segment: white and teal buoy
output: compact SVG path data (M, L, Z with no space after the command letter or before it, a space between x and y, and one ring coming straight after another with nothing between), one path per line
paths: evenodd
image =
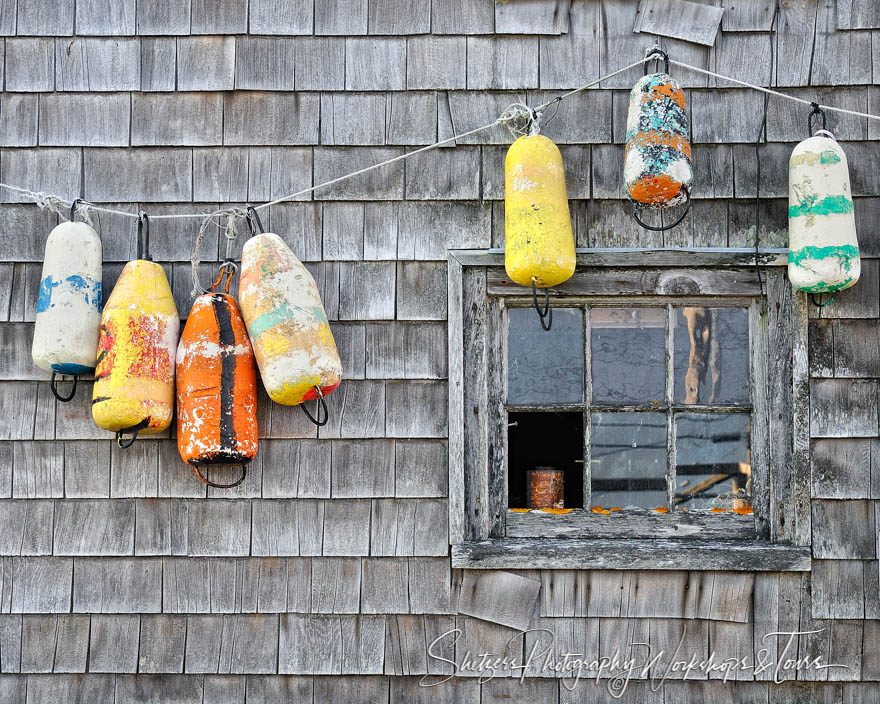
M814 294L838 292L854 285L860 276L860 258L855 223L853 202L846 155L830 131L819 130L814 135L796 145L789 160L789 278L795 288Z

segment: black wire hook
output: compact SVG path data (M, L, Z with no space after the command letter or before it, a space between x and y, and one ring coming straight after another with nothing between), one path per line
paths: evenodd
M636 203L633 204L632 216L639 225L648 230L653 231L664 231L669 230L679 225L688 214L691 204L691 198L689 190L683 187L686 197L686 206L684 211L678 219L670 225L664 226L652 226L645 223L639 218L640 205Z
M813 109L809 114L808 119L808 137L812 137L814 135L813 126L813 116L820 115L822 119L822 130L827 130L827 117L825 111L821 109L820 105L816 102L812 102L811 105Z
M834 293L829 300L823 302L821 299L822 293L818 294L810 292L809 295L810 302L815 306L820 309L831 305L835 300L839 292Z
M74 397L77 389L78 377L77 375L73 375L73 386L68 396L61 396L57 389L57 385L56 376L57 372L53 371L50 384L50 388L55 398L61 402L70 402Z
M247 206L246 210L249 232L249 236L253 236L256 234L261 234L265 233L264 227L256 210L253 206Z
M149 417L139 422L138 424L116 431L116 441L119 448L126 449L131 447L137 438L140 431L149 425ZM130 432L133 434L130 439L125 441L123 435Z
M86 203L85 199L77 198L72 202L70 212L70 219L69 217L70 222L74 222L78 204L81 203Z
M315 389L318 395L318 413L314 417L308 410L304 401L301 405L302 410L311 422L318 427L325 426L329 419L329 413L324 396L319 386L314 386ZM320 418L322 408L324 416L323 420L319 420Z
M149 252L149 236L150 232L149 221L149 217L146 212L141 211L139 214L137 236L137 259L141 260L152 261Z
M536 280L533 276L532 281L532 293L534 306L538 314L540 323L543 330L550 331L552 324L552 310L550 305L549 288L544 287L544 301L543 312L538 302Z
M652 61L658 61L662 58L664 62L664 73L669 74L669 58L666 52L658 47L652 47L645 56L643 67L644 65L644 75L648 75L648 64Z
M209 480L201 473L198 465L193 465L194 468L200 480L205 484L211 487L219 489L230 489L238 486L244 481L247 475L247 465L243 463L239 465L241 468L241 477L236 481L229 484L220 484Z

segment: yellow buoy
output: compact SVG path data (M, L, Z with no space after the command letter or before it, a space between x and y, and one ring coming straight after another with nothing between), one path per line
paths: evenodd
M575 245L572 230L561 154L553 141L541 135L519 137L510 147L507 153L505 167L505 266L507 274L517 284L545 288L560 284L572 276L576 266Z
M179 317L165 273L160 265L149 260L139 259L126 264L102 312L92 409L93 419L98 426L116 433L121 446L127 447L139 433L151 434L163 431L170 426L174 412L174 383L176 351L179 331ZM123 433L133 433L132 441L122 444Z

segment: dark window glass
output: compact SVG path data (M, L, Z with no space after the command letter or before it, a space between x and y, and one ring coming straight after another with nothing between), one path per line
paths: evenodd
M740 308L680 307L675 309L674 350L675 402L683 404L740 404L749 402L749 351L748 310Z
M749 451L749 416L745 413L681 413L676 415L676 470L677 482L675 503L677 508L702 508L740 509L751 507L751 473Z
M542 330L535 310L531 308L513 308L508 311L508 403L518 405L549 405L583 403L584 366L584 347L583 314L582 309L554 308L551 331Z
M651 308L607 308L595 307L590 310L591 319L592 383L593 402L615 404L662 402L665 397L665 338L665 309L657 307Z
M652 508L667 506L666 474L666 417L665 413L641 412L599 412L592 414L591 429L591 456L592 506L600 505L606 508L633 506Z

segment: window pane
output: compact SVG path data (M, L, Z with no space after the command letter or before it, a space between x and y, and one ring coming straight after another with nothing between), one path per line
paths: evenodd
M573 308L554 308L551 331L545 331L541 328L537 312L532 308L513 308L508 311L508 403L526 405L550 405L583 403L584 364L583 359L584 342L583 323L583 310Z
M747 413L715 414L680 413L676 417L677 469L676 507L681 508L703 508L742 509L751 507L751 478L749 452L749 417Z
M666 415L662 413L640 412L602 412L592 414L591 439L591 462L592 506L600 505L607 508L634 506L653 508L667 506L666 478Z
M749 402L749 350L748 311L744 308L683 307L675 309L674 348L675 402L686 404L724 404L745 403Z
M508 414L508 504L510 508L525 508L529 506L528 471L540 467L552 467L563 472L564 508L578 508L583 506L583 412L512 412Z
M591 352L593 395L594 402L627 404L632 403L663 402L665 394L665 310L661 308L595 308L590 309L591 321Z

